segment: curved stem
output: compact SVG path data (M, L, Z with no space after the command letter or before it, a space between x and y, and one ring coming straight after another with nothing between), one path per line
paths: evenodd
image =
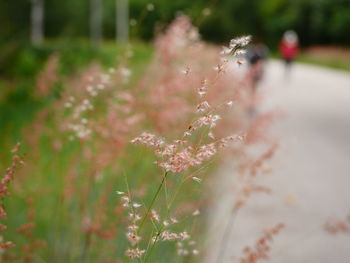
M161 182L151 202L151 203L148 208L147 211L142 220L139 227L139 231L141 231L143 224L144 226L145 221L149 214L159 194L168 174L168 172L165 172Z
M216 262L217 263L222 263L224 259L225 254L227 249L227 245L228 245L231 234L231 233L233 226L233 222L236 215L236 207L233 207L229 219L225 228L224 231L223 237L220 244L219 248L220 248Z

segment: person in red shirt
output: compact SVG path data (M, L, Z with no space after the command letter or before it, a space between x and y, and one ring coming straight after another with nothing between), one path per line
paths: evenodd
M299 51L299 44L298 37L295 31L289 30L284 33L284 34L282 39L280 43L280 52L286 66L286 72L288 73L290 70L291 65Z

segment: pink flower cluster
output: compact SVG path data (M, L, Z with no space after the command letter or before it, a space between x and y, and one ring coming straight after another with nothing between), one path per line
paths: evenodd
M186 231L178 233L167 231L163 231L160 235L160 240L165 241L172 241L179 240L183 241L189 239L190 237L190 236Z
M181 140L177 140L172 144L168 144L161 138L159 138L155 135L144 131L140 136L133 139L130 143L145 145L156 149L155 152L163 160L159 160L155 163L165 170L175 173L179 173L191 167L198 166L215 155L220 148L227 147L230 141L242 141L245 137L241 135L228 136L211 143L201 145L197 147L191 146L181 147L181 145L187 142ZM202 125L208 125L212 126L217 120L216 115L210 115L210 117L201 117L198 126L191 126L194 127L199 127Z
M147 132L143 132L140 136L135 138L132 141L131 139L131 143L136 144L140 144L158 148L164 145L164 140L159 138L155 135Z

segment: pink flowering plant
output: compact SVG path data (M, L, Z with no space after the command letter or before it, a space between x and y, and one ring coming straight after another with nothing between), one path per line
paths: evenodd
M242 205L252 191L266 188L255 186L251 174L262 168L264 161L272 157L275 147L257 160L251 160L246 149L248 145L264 138L265 130L262 124L269 116L248 117L247 109L251 104L251 96L244 73L239 73L246 47L250 40L250 36L236 38L220 50L201 41L198 31L186 16L179 16L156 40L152 60L141 70L134 70L138 66L133 62L134 52L132 47L125 48L116 68L102 69L99 65L93 64L75 76L65 81L61 97L39 113L32 125L24 130L24 144L29 156L26 161L26 168L21 170L14 181L14 195L27 202L8 200L9 204L22 207L23 215L18 219L14 213L8 212L12 225L8 223L9 231L5 233L0 262L61 262L177 262L202 261L202 252L207 249L204 235L205 223L202 217L207 211L210 198L207 191L214 169L224 157L238 159L244 179L238 195L236 207ZM40 76L40 88L38 95L50 93L49 83L56 79L54 71L58 58L54 57ZM45 72L49 72L50 78L45 78Z
M134 202L130 192L118 191L124 207L128 209L130 224L126 235L130 244L125 253L130 258L138 258L143 262L148 262L158 244L164 241L172 241L176 242L178 256L195 256L199 254L199 250L195 245L196 243L186 225L184 229L176 231L171 230L173 225L177 225L179 221L176 217L176 210L174 203L182 189L183 184L201 183L203 171L218 152L232 144L238 144L244 141L244 135L239 133L217 138L215 134L215 129L222 118L222 114L227 115L233 105L233 100L226 100L220 102L216 95L208 96L208 90L224 84L220 77L225 71L231 56L240 58L244 48L249 42L249 37L244 37L232 40L229 47L224 49L223 56L219 57L219 63L216 67L212 67L214 74L209 74L209 78L203 78L194 90L190 90L188 83L198 83L198 75L193 76L193 68L200 66L195 63L181 71L173 72L173 68L179 63L179 50L186 49L202 48L195 30L190 24L187 18L181 16L169 27L167 34L159 39L157 43L161 49L157 62L162 61L167 66L163 73L158 73L160 81L164 78L168 80L158 90L158 95L165 92L182 91L186 93L196 92L198 104L193 109L193 114L188 114L192 119L181 133L179 137L169 140L149 132L144 132L130 141L133 144L145 146L151 149L156 158L155 164L160 168L161 172L160 182L154 195L149 204L145 204L144 211L140 209L144 205ZM158 205L160 196L164 191L163 207ZM189 215L196 216L200 211L195 208ZM149 225L147 234L143 230L145 224ZM226 94L230 92L233 87L225 89ZM175 176L176 190L172 189ZM156 103L163 103L156 96ZM170 103L173 98L169 96ZM163 117L161 121L168 119ZM181 101L188 103L185 99ZM182 117L174 115L178 118Z

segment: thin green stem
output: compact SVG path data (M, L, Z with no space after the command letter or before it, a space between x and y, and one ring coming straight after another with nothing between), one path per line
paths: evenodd
M231 234L231 233L233 226L234 220L237 214L237 209L235 205L232 210L226 226L224 230L223 238L222 239L219 248L220 250L218 254L218 259L217 257L216 263L222 263L224 259L225 254L227 249L227 245L228 245Z
M123 173L124 177L127 190L127 192L129 199L129 203L133 214L136 215L136 211L132 203L132 200L131 193L127 177L125 170L123 170ZM138 235L138 231L136 229L135 231L136 235ZM141 263L141 260L139 259L136 260Z
M169 212L181 188L181 187L186 180L196 173L205 168L205 166L203 167L201 167L186 177L187 176L183 175L180 182L177 187L177 188L174 193L170 202L171 203L167 203L167 208L168 214L169 216ZM158 230L156 227L157 233L157 234L153 243L151 247L148 249L146 250L148 251L143 262L146 263L150 257L159 238L164 228L164 227L162 224L161 226ZM160 190L162 185L165 184L166 184L166 173L161 183L154 198L155 199ZM149 207L146 217L148 213L149 213L150 209ZM152 206L154 202L152 202L150 207L152 207Z
M169 200L169 196L167 188L167 182L165 179L164 186L165 184L164 190L165 194L165 198L167 213L168 218L170 213Z
M178 186L169 204L169 209L171 208L173 203L174 203L183 183L187 181L187 180L191 178L196 174L200 172L201 170L205 169L211 165L213 161L210 161L209 163L199 168L191 173L187 176L183 176L181 181Z
M164 226L162 225L158 232L152 245L148 251L144 261L143 263L146 263L150 257L150 255L151 255L156 244L159 239L160 236L164 228Z
M163 186L165 181L168 174L168 172L165 172L161 182L148 208L146 213L143 218L139 226L139 228L140 232L142 228L145 222L145 221L149 214L159 194Z

